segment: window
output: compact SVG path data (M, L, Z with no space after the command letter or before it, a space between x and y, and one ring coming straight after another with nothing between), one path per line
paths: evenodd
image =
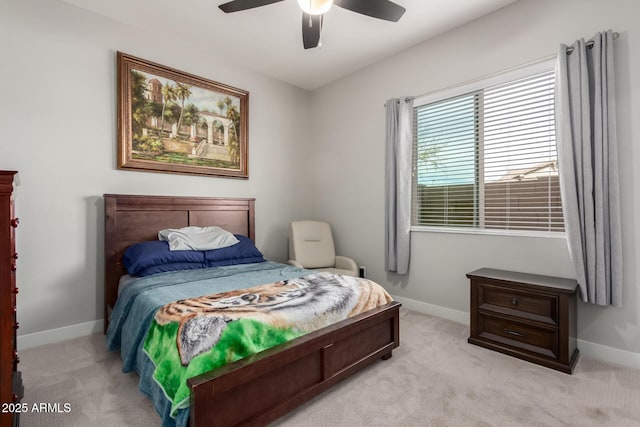
M548 71L489 85L485 82L476 83L474 89L458 95L434 100L417 99L414 108L413 197L413 226L420 226L507 230L564 231L557 165L554 117L554 72Z

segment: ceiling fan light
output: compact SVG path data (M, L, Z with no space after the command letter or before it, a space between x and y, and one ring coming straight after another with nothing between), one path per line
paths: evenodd
M298 3L301 9L306 13L312 15L320 15L326 13L331 7L333 3L333 0L298 0Z

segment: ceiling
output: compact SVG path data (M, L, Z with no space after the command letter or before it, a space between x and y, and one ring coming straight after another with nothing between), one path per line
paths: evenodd
M325 15L320 48L304 50L301 39L301 12L296 0L289 0L254 9L228 14L223 13L218 7L224 0L64 0L65 2L110 18L117 21L152 32L166 34L172 32L175 36L200 46L209 47L210 52L236 64L308 90L313 90L348 74L512 3L518 0L393 0L408 10L398 23L393 23L368 17L334 6Z

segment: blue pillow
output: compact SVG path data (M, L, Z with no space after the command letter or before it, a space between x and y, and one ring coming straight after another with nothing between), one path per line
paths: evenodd
M144 269L155 266L166 264L178 264L185 263L194 264L199 264L201 268L206 268L206 263L204 253L200 251L181 250L177 251L170 251L168 242L159 240L139 243L131 246L124 251L122 262L128 273L131 275L140 276L139 272Z
M262 254L256 247L252 240L245 236L237 234L234 235L240 241L232 246L217 249L204 251L206 262L209 267L223 265L240 264L250 262L261 262L265 261ZM236 262L237 260L253 259L253 261Z
M143 277L149 275L166 272L183 270L200 269L207 267L204 263L170 263L168 264L162 264L144 268L138 271L136 275L138 277Z
M182 250L170 251L168 241L151 241L135 244L126 249L123 255L122 262L127 271L130 275L139 277L168 271L185 270L240 264L264 262L265 260L262 254L250 239L244 236L236 234L235 237L240 241L234 245L228 247L206 251Z

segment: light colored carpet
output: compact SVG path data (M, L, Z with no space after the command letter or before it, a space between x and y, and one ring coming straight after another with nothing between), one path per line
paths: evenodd
M562 426L640 426L640 372L581 357L572 376L468 344L468 328L436 317L422 315L401 309L401 345L390 360L378 362L274 423L274 427L333 426ZM118 354L106 353L103 335L94 335L23 351L20 364L25 385L25 401L30 406L34 403L71 403L71 413L25 413L21 418L21 426L160 426L160 421L151 404L137 389L137 375L121 373L122 364Z

